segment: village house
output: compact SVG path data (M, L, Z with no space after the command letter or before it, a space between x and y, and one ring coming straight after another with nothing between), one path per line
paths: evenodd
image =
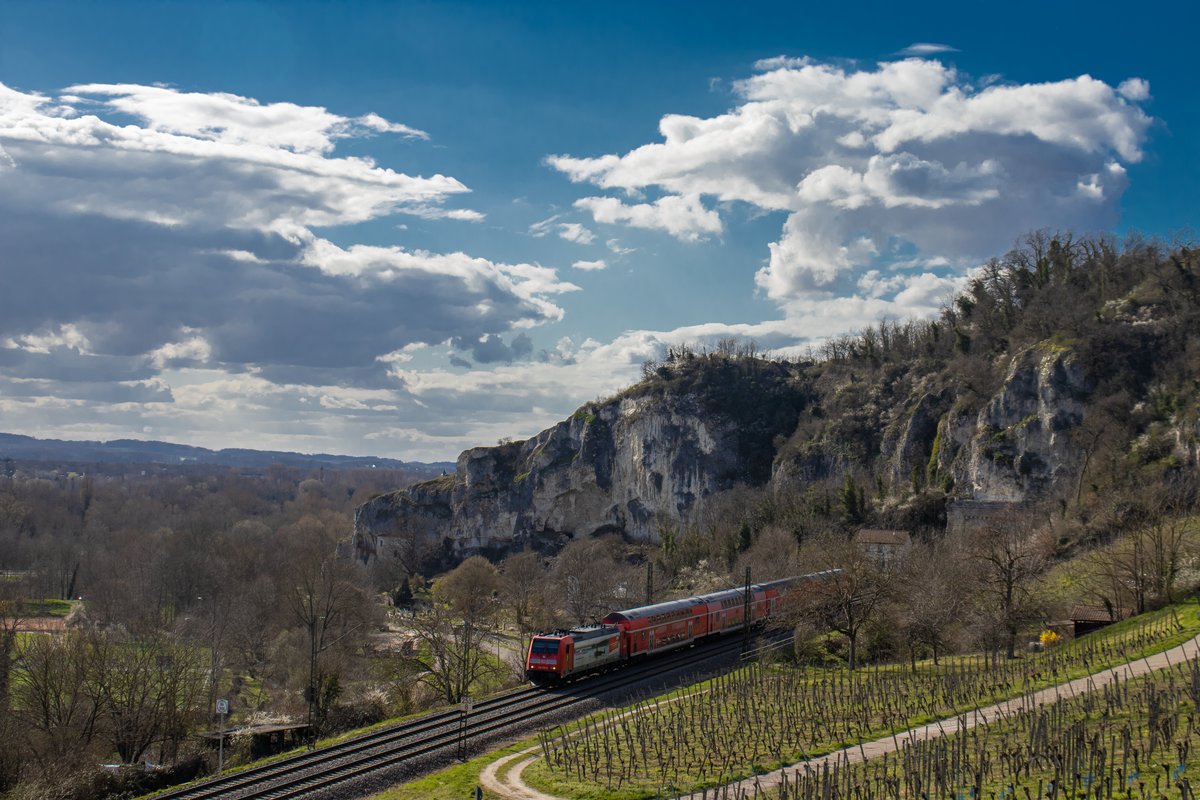
M877 529L861 529L855 535L853 541L863 552L874 558L881 568L889 568L905 555L911 548L911 537L908 532L899 530Z

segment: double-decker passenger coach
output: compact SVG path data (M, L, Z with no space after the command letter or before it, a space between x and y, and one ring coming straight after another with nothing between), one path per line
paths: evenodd
M828 572L751 585L748 608L745 588L730 589L698 596L612 612L598 625L541 634L533 638L527 656L527 678L536 683L552 683L580 675L604 670L634 659L690 645L703 638L743 628L747 611L752 625L758 625L779 612L786 591L818 585L828 577Z

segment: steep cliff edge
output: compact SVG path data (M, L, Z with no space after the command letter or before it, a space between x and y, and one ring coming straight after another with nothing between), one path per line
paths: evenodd
M816 484L836 485L845 475L874 476L870 484L898 499L929 486L956 498L1016 502L1065 496L1075 490L1085 454L1076 439L1095 386L1071 350L1042 342L1006 361L997 387L987 400L949 385L945 372L921 373L912 369L880 370L869 376L824 365L756 361L737 363L702 356L670 366L611 400L583 407L571 417L525 441L469 449L459 456L454 473L373 499L356 511L356 542L364 559L384 552L406 560L437 555L446 563L473 552L503 553L529 546L552 551L571 537L618 533L631 540L655 541L663 527L685 526L711 495L741 484L794 493ZM1180 452L1194 454L1194 436Z
M1082 461L1071 435L1083 421L1086 405L1094 386L1071 351L1043 343L1016 354L1008 363L995 365L1004 375L996 391L985 399L957 384L946 371L882 370L870 380L826 366L824 379L831 385L814 418L805 418L777 457L773 484L780 489L798 489L809 482L839 478L847 472L876 475L875 483L892 492L909 483L913 491L930 486L974 500L1022 502L1069 490Z
M941 441L951 445L939 451L938 471L949 471L965 496L984 501L1019 501L1071 490L1082 456L1072 437L1083 421L1086 400L1094 387L1070 353L1054 347L1038 346L1019 354L1009 367L1003 386L982 410L960 421L953 413L946 417ZM960 439L954 434L969 430L968 438Z
M616 532L632 540L656 540L660 526L684 522L704 498L742 482L760 486L769 479L776 440L791 434L807 396L793 366L761 359L712 358L692 355L661 367L658 374L608 401L583 407L570 418L525 441L467 450L459 456L454 474L376 498L358 509L355 522L358 547L364 555L405 547L450 548L457 553L518 549L528 544L551 549L570 537Z

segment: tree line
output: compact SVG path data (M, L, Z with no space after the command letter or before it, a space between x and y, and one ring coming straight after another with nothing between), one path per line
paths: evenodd
M375 471L310 471L279 468L249 472L225 469L88 474L21 464L0 478L0 754L0 789L40 796L100 796L96 765L187 762L203 755L194 734L215 725L215 699L228 697L239 720L313 719L317 727L391 713L391 707L370 697L375 662L365 644L378 628L379 609L370 578L337 551L350 532L354 505L406 478L404 474ZM39 633L47 606L69 613L64 634Z

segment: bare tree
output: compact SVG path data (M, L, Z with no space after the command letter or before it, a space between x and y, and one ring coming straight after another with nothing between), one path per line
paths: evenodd
M5 793L17 785L20 780L24 765L24 760L22 750L22 742L25 737L15 717L6 710L0 712L0 793Z
M1151 494L1149 518L1139 537L1144 543L1150 575L1150 587L1159 603L1173 603L1176 599L1175 586L1186 552L1195 545L1196 520L1188 515L1196 506L1196 487L1193 480L1177 477L1158 485Z
M24 588L21 580L7 580L0 578L0 795L17 783L20 776L22 763L20 742L22 738L15 717L11 714L10 701L10 690L16 659L19 654L17 632L19 621L24 611Z
M92 678L90 658L92 644L88 637L79 632L69 631L62 638L32 637L23 641L18 656L22 679L14 685L13 713L29 734L26 741L31 756L45 774L86 756L96 733L101 707L96 685Z
M19 582L0 579L0 713L6 712L9 707L10 684L14 660L17 655L17 628L24 609L23 593Z
M547 607L545 591L548 576L540 556L534 551L526 550L506 558L501 566L500 598L508 610L512 612L515 625L523 637L543 625L547 616Z
M437 557L439 541L434 522L425 518L405 519L395 521L387 552L378 553L380 559L391 559L398 563L406 577L421 574L428 575L432 563Z
M1125 503L1130 509L1123 521L1129 530L1105 548L1097 550L1085 557L1092 591L1108 607L1118 610L1126 608L1141 613L1156 605L1175 602L1178 578L1184 563L1200 543L1200 531L1190 513L1196 503L1196 487L1187 479L1175 478L1139 492L1139 501Z
M426 671L425 680L449 703L456 703L468 695L473 684L495 666L487 662L483 645L498 612L498 595L503 584L495 566L480 556L472 556L433 584L433 602L430 611L414 621L414 627L424 646L413 660Z
M1045 569L1047 558L1034 537L1032 521L1027 513L1012 513L999 516L970 533L967 547L977 584L980 616L992 621L1002 633L1007 657L1015 657L1017 635L1023 627L1040 619L1043 613L1043 602L1035 591L1033 579Z
M963 572L962 553L951 544L943 541L933 545L917 541L894 575L897 591L895 605L897 628L907 647L914 672L919 649L927 649L936 665L940 655L948 649L968 601L968 588Z
M315 517L305 517L291 529L295 550L287 572L284 596L293 620L305 630L308 647L308 679L305 695L309 708L310 723L319 727L331 705L340 693L341 669L336 659L325 658L325 654L340 646L344 648L354 643L349 637L366 632L371 604L355 580L352 565L335 555L336 534L327 522Z
M875 559L847 538L836 534L827 534L808 541L800 554L800 561L805 572L829 571L829 576L810 592L802 593L798 601L800 613L846 636L848 641L848 666L852 671L857 665L857 648L860 635L867 626L878 618L893 590L890 577Z
M228 641L227 648L231 662L236 663L253 677L260 676L268 664L271 640L279 630L292 622L290 609L280 607L279 598L285 585L278 566L279 535L262 522L244 520L233 524L225 538L224 570L219 586L213 587L205 597L221 595L214 612L220 614L227 603L228 609L221 638Z
M742 575L747 567L751 568L753 579L757 581L780 579L797 573L796 563L800 550L793 534L779 525L768 525L761 532L747 551L742 554L738 561L733 573L735 577Z
M89 680L94 687L100 710L107 722L104 728L107 739L124 764L137 763L155 742L161 744L161 751L173 754L178 744L190 731L204 693L207 676L199 650L194 647L181 644L165 635L148 640L121 639L112 637L96 638L90 642L88 664Z
M554 574L563 597L563 605L569 617L581 624L597 622L614 609L621 607L625 596L629 594L630 571L619 560L619 537L600 539L585 538L572 541L558 555L554 568Z

